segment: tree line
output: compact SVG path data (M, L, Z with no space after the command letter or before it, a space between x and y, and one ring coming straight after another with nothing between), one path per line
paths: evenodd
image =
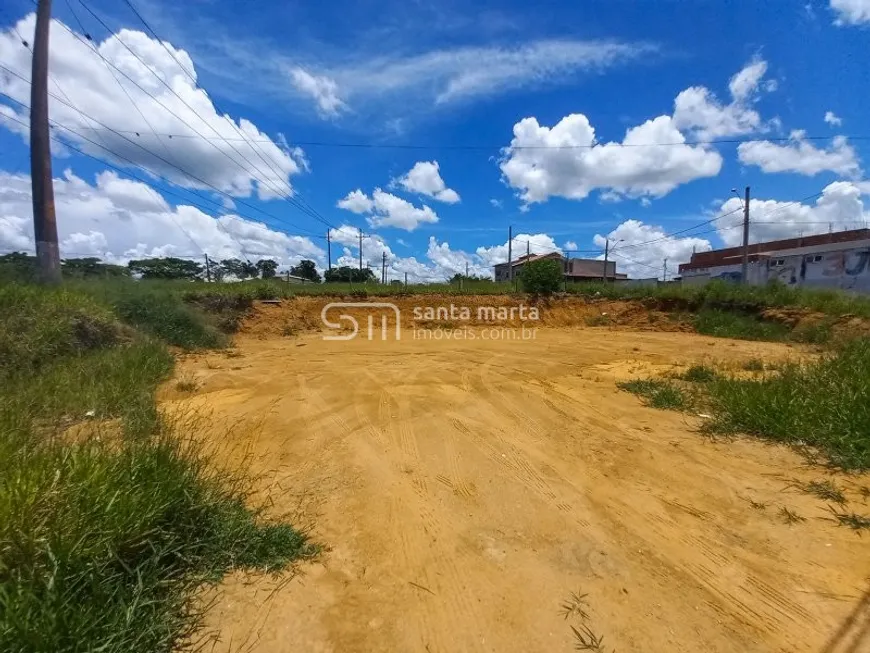
M68 278L105 278L132 277L144 279L185 280L205 280L220 281L230 278L242 280L258 278L265 279L275 278L278 274L279 263L272 259L260 259L255 262L233 258L211 261L206 265L192 260L173 257L159 257L130 260L126 266L107 263L96 257L64 259L61 263L62 274ZM37 257L25 253L15 252L0 256L0 278L36 279L38 274ZM289 274L317 284L322 280L314 261L303 260L289 269ZM372 279L374 275L368 270Z

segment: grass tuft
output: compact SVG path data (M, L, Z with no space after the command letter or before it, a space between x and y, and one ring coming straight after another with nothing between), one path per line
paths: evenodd
M684 392L674 384L660 379L637 379L632 381L617 383L619 388L642 397L647 405L654 408L676 410L686 410L690 405L688 398Z
M844 526L856 531L860 535L862 530L870 530L870 516L860 515L853 512L838 511L832 507L829 507L834 519L839 525Z
M733 311L713 308L704 308L696 315L694 323L697 332L706 335L725 338L732 338L749 340L782 341L788 339L790 332L789 326L776 322L766 321L757 316Z
M603 637L595 634L587 625L581 625L579 629L572 625L571 627L574 638L574 647L576 651L590 651L594 653L603 653Z
M780 508L779 514L780 516L786 524L791 525L802 522L807 521L804 517L784 506Z
M823 500L833 502L842 505L847 503L846 497L840 488L830 480L824 480L822 481L812 481L806 484L798 486L804 491L814 495Z
M158 413L154 396L157 385L170 376L175 361L160 336L176 346L200 347L219 342L204 317L175 300L159 299L151 306L149 291L111 298L99 284L86 291L11 285L0 287L0 492L0 650L26 653L53 651L170 652L189 646L202 615L195 598L199 588L235 568L278 570L295 558L316 552L304 534L249 507L248 483L242 477L216 467L195 442L188 424L170 423Z
M719 379L708 385L714 418L706 427L715 432L741 432L793 445L814 447L822 451L835 466L850 469L865 469L870 467L870 373L870 339L859 339L844 344L815 362L801 364L793 363L785 365L777 375L758 379Z
M765 364L761 359L757 358L753 358L744 362L741 366L743 370L753 372L761 372L765 370Z
M579 591L571 594L567 600L563 602L560 608L560 613L565 620L576 617L583 619L588 619L587 606L587 594L581 594Z
M679 378L685 381L695 383L708 383L719 377L718 373L711 367L701 364L697 364L690 367L677 378Z

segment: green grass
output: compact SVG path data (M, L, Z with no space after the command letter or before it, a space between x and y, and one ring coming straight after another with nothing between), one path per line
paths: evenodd
M616 283L597 283L569 284L567 292L592 298L645 300L662 310L679 310L698 311L705 307L756 313L765 308L802 308L832 316L853 315L870 319L870 299L862 296L831 290L789 288L783 284L773 283L763 286L747 286L717 281L701 285L666 284L655 286L629 286Z
M869 339L859 339L844 344L815 362L786 364L777 374L758 379L723 378L708 384L713 419L706 428L720 432L741 432L785 443L814 447L826 454L834 465L852 469L867 469L870 465L870 345Z
M823 500L842 505L847 503L846 497L840 488L831 480L823 480L821 481L812 481L808 483L799 485L800 489L807 493L812 494Z
M143 332L153 336L168 344L190 350L223 346L227 341L215 316L210 316L208 310L217 315L223 307L203 306L196 306L197 296L188 297L181 284L166 282L139 282L129 279L118 279L101 281L81 281L68 284L77 291L90 296L110 309L119 319Z
M742 369L746 371L757 372L761 372L765 370L765 364L761 359L757 358L753 358L746 361L741 365Z
M712 368L706 365L700 364L695 364L690 367L678 377L682 380L693 383L708 383L718 378L719 374Z
M194 644L203 607L194 600L199 588L235 568L276 570L314 550L302 533L250 507L249 480L215 466L194 441L195 421L169 423L157 410L154 395L157 385L170 376L174 360L160 336L174 344L194 348L216 342L201 327L210 321L176 296L183 311L165 301L148 307L153 288L136 295L111 297L104 287L87 291L9 285L0 287L0 346L4 355L0 372L0 561L0 650L17 653L98 651L134 653L171 652Z
M780 341L787 340L791 332L788 326L780 323L763 320L759 317L717 308L704 308L694 317L694 325L697 332L706 335L718 337L751 340Z
M123 330L112 312L87 296L61 289L47 290L20 284L0 285L0 377L16 373L35 371L45 364L59 357L78 354L114 344L123 338Z
M619 383L619 388L642 397L647 405L654 408L676 410L686 410L690 405L689 399L685 392L669 381L658 379L650 379L642 380L638 379L630 381Z

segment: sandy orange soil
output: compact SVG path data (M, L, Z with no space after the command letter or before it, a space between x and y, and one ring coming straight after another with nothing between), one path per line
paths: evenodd
M785 345L713 339L692 334L550 327L538 329L535 340L415 340L407 329L401 340L325 342L317 332L282 338L260 328L238 338L236 356L212 353L186 358L178 374L198 380L199 388L191 397L166 386L163 405L207 409L223 435L218 448L249 451L261 494L278 513L290 512L313 527L312 537L329 548L317 561L303 564L293 579L234 575L220 587L206 624L215 634L214 651L291 652L574 651L574 629L603 638L602 651L806 652L835 653L870 651L870 606L860 601L870 585L870 540L834 523L823 501L797 490L792 484L830 477L788 449L743 438L713 441L697 433L701 417L651 409L615 386L615 381L663 373L700 360L732 365L755 356L774 361L796 355ZM867 512L858 491L868 477L837 475L856 512ZM560 608L572 593L584 594L582 612L565 618ZM281 308L272 309L258 320L280 326ZM783 507L805 520L786 524Z

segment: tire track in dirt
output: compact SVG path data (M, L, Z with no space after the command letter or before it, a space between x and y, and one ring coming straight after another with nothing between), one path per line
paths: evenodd
M386 430L393 434L391 439L402 462L398 470L402 476L411 475L410 485L414 498L396 497L395 512L409 511L418 516L421 529L409 528L414 519L397 520L393 527L404 553L404 559L408 569L418 569L426 584L413 581L419 592L432 592L432 597L420 597L427 605L421 615L421 639L426 651L449 653L456 650L455 633L444 641L443 634L432 628L432 623L450 623L466 635L458 640L463 651L483 651L478 644L470 648L464 645L472 642L479 644L481 618L475 603L469 595L467 575L459 570L456 551L445 551L442 544L456 538L455 527L441 516L429 493L416 435L408 397L399 395L381 384L373 374L367 371L369 378L380 387L385 408L382 414L390 416ZM406 379L409 384L413 382L416 374Z
M478 424L471 424L456 413L449 413L450 423L456 431L471 440L486 457L508 472L509 476L534 492L548 504L554 506L561 512L570 513L580 526L588 527L590 522L579 517L570 500L561 493L557 493L546 479L529 460L526 453L496 432ZM486 435L479 435L477 429L482 430Z

